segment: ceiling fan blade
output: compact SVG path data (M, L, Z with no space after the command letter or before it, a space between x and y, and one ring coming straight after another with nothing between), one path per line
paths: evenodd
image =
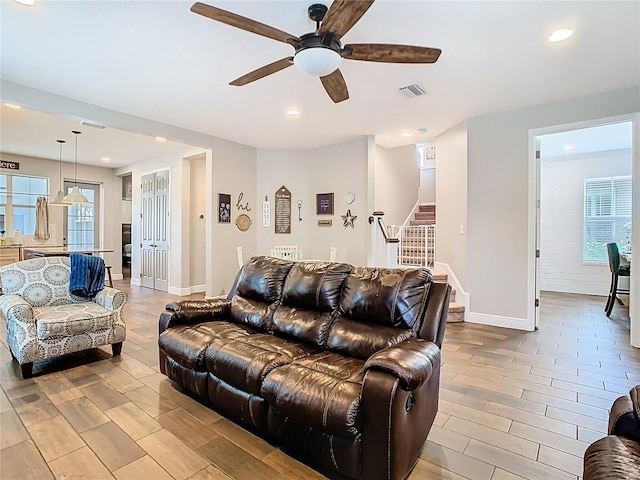
M326 91L333 101L335 103L339 103L348 99L349 95L345 81L339 69L326 76L320 77L322 84Z
M441 53L441 49L406 45L380 44L349 44L344 47L343 57L346 59L390 63L435 63L438 59ZM350 49L351 53L347 53Z
M256 21L200 2L195 2L190 9L193 12L220 22L263 36L286 43L299 43L300 39L296 36Z
M293 65L293 57L287 57L259 68L236 79L229 83L230 85L237 86L242 86L260 79L284 69L292 65Z
M348 32L358 21L370 7L374 2L374 0L334 0L326 14L318 33L323 34L329 32L333 33L336 40L338 40Z

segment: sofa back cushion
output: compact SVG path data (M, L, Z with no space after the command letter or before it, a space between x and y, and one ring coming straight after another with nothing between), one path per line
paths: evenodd
M235 322L247 325L260 331L272 331L273 312L281 299L285 280L293 264L285 260L269 257L253 257L243 267L238 277L235 289L235 294L231 300L230 317Z
M71 268L69 257L43 257L20 261L0 268L0 275L4 294L16 294L23 298L33 307L44 307L86 302L88 299L69 294L69 285Z
M271 257L253 257L243 267L236 287L238 295L250 299L256 300L267 303L273 303L281 299L285 279L294 263L288 261Z
M277 307L273 319L273 327L274 333L280 336L296 339L319 346L324 347L333 317L338 307L343 283L353 268L351 265L340 263L313 262L298 262L291 269L285 282L281 305Z
M429 270L420 268L404 269L396 269L365 267L354 269L344 282L339 304L338 317L332 324L328 334L326 349L361 358L366 358L377 351L416 335L424 316L426 300L432 280Z

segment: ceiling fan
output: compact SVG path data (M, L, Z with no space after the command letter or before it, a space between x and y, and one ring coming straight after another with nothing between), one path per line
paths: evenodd
M242 86L282 70L294 64L303 72L319 77L323 86L333 102L338 103L348 99L349 95L345 81L338 67L343 59L391 63L413 63L422 64L435 63L440 55L441 49L406 45L382 44L347 44L343 47L340 42L341 38L354 26L375 1L373 0L334 0L329 8L323 4L313 4L308 9L309 18L316 23L316 31L298 37L270 26L242 16L199 2L193 4L191 11L220 22L260 35L289 44L295 49L295 54L259 68L232 81L229 85Z

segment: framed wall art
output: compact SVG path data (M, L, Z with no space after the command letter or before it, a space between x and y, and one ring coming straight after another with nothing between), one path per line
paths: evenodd
M218 223L231 223L231 194L218 193Z
M316 195L316 215L322 215L326 214L333 215L334 213L334 193L321 193Z

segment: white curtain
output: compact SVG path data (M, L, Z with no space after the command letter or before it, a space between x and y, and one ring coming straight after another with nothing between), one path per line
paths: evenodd
M47 201L45 197L38 197L36 203L36 222L34 238L37 239L45 239L45 240L50 238L49 227L49 220L48 205Z

